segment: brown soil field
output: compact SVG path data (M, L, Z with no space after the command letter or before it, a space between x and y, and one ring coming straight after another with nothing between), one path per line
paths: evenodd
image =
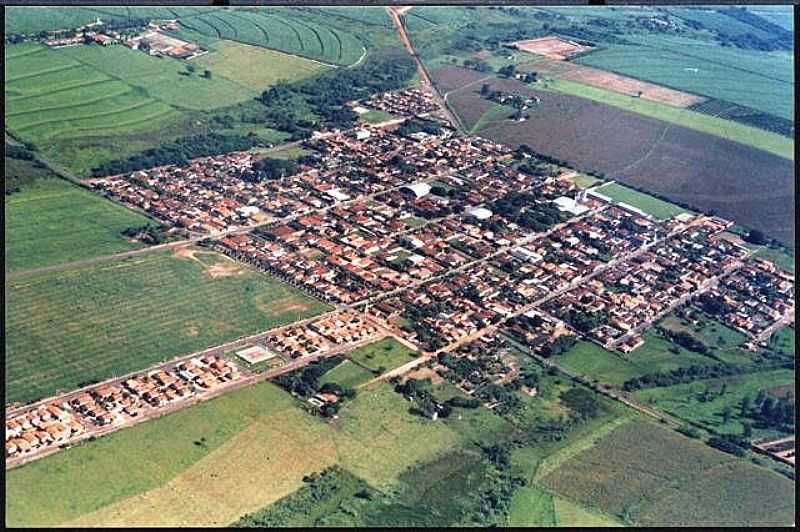
M794 168L791 161L754 148L578 97L530 89L518 81L492 78L489 83L493 89L540 97L540 103L530 111L530 119L523 122L504 120L486 121L477 134L511 146L527 144L535 151L569 162L579 170L601 172L608 177L662 196L676 203L684 203L695 209L720 215L747 227L759 229L790 247L794 247ZM454 89L472 83L470 87L449 94L447 101L468 129L495 104L480 97L480 81L484 74L455 67L443 67L430 72L435 82Z
M686 108L707 101L704 97L672 89L633 78L576 63L540 58L519 67L518 71L535 71L551 75L558 78L585 84L630 96L640 95L641 98L681 108Z
M555 36L544 37L516 42L512 44L518 49L525 52L541 55L557 60L564 60L575 54L591 50L593 47L581 45Z

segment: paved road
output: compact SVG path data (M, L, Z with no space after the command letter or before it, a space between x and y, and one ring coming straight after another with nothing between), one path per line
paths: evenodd
M427 69L414 48L404 26L401 15L411 8L403 8L387 7L400 38L408 52L416 62L421 81L421 83L429 88L435 100L452 126L462 134L466 132L458 117L449 108L446 102L431 79Z

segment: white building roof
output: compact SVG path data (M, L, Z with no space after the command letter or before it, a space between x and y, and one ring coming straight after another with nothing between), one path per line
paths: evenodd
M333 198L338 201L345 201L350 199L350 196L337 188L333 188L324 192L329 196Z
M554 202L558 208L562 211L566 211L576 215L582 214L588 211L590 209L588 207L578 204L575 200L571 198L566 196L562 196L554 200Z
M493 215L492 211L484 207L474 207L466 209L467 214L476 218L479 220L485 220L489 219Z
M429 184L422 182L406 185L401 188L412 191L418 199L423 197L430 193L431 187Z

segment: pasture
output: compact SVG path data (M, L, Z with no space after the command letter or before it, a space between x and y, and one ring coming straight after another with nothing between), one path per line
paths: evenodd
M238 84L257 91L262 91L280 81L293 82L329 70L325 66L309 60L256 46L228 41L217 41L212 45L213 51L197 58L191 62L199 69L208 69L215 75L219 75Z
M646 213L659 220L666 220L688 211L678 206L616 183L610 183L597 188L596 192L617 202L621 202L641 210Z
M693 311L694 324L689 322L673 313L660 320L658 324L666 330L673 332L685 332L702 342L709 348L709 353L727 363L737 364L748 363L756 356L740 348L748 339L743 333L731 328L699 311Z
M518 81L491 79L491 88L540 97L540 103L531 108L529 120L522 122L509 121L491 122L482 127L478 134L513 147L524 143L536 151L572 163L578 170L599 172L610 178L660 195L675 203L686 204L695 210L710 211L748 227L757 228L788 246L794 244L793 162L785 158L735 142L575 96L533 90ZM436 84L449 91L448 102L469 129L495 104L480 97L479 91L485 75L455 67L443 67L430 72Z
M792 481L773 472L734 458L654 423L639 421L622 425L542 479L542 483L550 489L583 505L617 516L628 524L669 526L748 525L790 525L794 520L794 486Z
M399 342L393 338L387 338L378 342L362 347L351 352L345 356L359 365L371 369L369 370L384 372L394 369L416 358L417 353Z
M358 365L348 360L344 360L334 368L324 374L319 381L320 385L328 383L336 383L343 387L349 388L353 388L369 381L375 377L372 373Z
M78 387L82 383L107 378L145 368L155 363L324 312L329 307L270 277L250 270L216 253L186 249L175 255L171 250L54 273L36 274L10 281L7 286L6 343L6 402L27 401Z
M598 512L587 509L562 497L553 494L537 485L532 485L519 488L512 501L508 525L514 527L617 527L622 526L618 520Z
M678 354L671 353L670 348L676 347L667 340L650 332L643 334L646 343L627 355L606 350L596 344L580 340L572 349L555 359L556 363L569 370L611 385L620 386L627 380L646 374L674 369L691 365L706 365L718 363L713 359L679 348Z
M773 387L794 386L794 374L792 370L774 370L724 378L710 379L683 384L637 391L634 395L643 403L663 411L685 421L701 424L705 429L722 434L742 435L743 423L749 420L739 414L742 399L746 397L755 398L761 390L766 391ZM765 430L754 427L753 432L755 438L777 437L784 434L771 430ZM730 421L725 422L723 412L728 407L731 411Z
M795 354L795 327L784 327L784 328L774 333L769 339L769 344L770 348L789 355L794 356Z
M38 180L5 199L6 218L5 227L5 249L6 271L11 272L65 263L96 256L110 254L142 247L142 244L129 242L121 233L125 228L147 224L149 219L57 177Z
M339 418L330 424L304 412L290 395L271 384L265 383L242 389L83 445L8 473L6 486L14 497L7 502L8 522L17 525L111 526L118 524L145 526L162 525L223 526L247 513L254 512L301 488L303 476L337 464L377 487L395 484L403 472L419 462L427 462L459 442L458 436L446 427L405 413L404 400L383 383L367 389L343 407ZM121 453L130 458L120 462Z

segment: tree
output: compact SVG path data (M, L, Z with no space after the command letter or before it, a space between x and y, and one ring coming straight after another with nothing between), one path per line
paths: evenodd
M731 421L732 411L733 410L729 407L731 406L726 406L722 411L721 413L723 418L723 423L727 424Z
M212 77L212 73L210 70L206 69L203 72L202 77L206 78L207 79L211 79Z
M752 428L752 424L748 422L744 422L746 423L743 423L743 437L748 439L751 438L753 433Z
M752 229L744 239L748 242L757 245L763 245L767 243L767 240L763 232L757 229Z
M481 96L487 96L490 92L490 85L487 83L483 83L480 92Z
M191 64L187 64L186 67L186 71L190 73L190 74L195 72L195 66Z

